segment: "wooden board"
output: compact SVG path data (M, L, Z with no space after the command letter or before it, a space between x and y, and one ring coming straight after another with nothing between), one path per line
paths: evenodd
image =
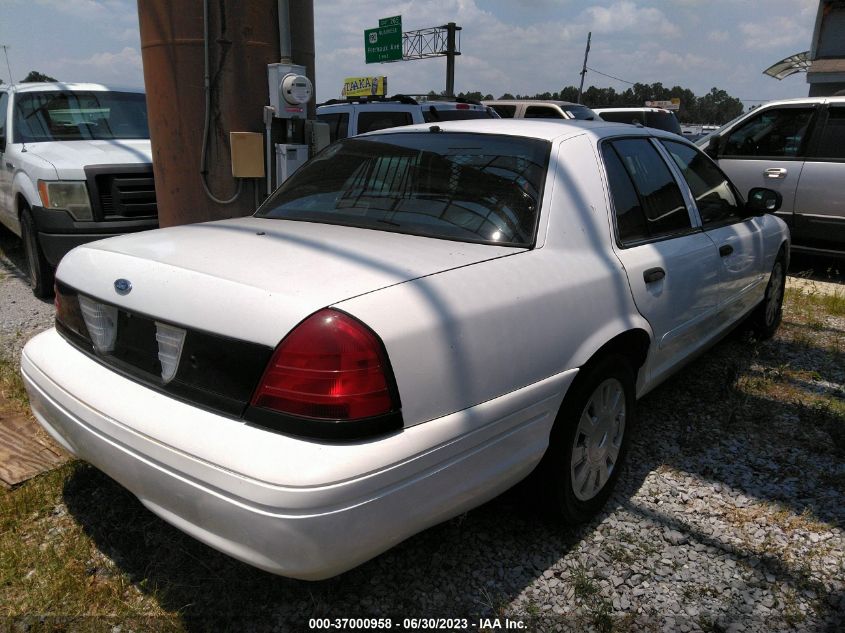
M70 456L53 442L36 421L26 415L0 413L0 486L9 489L41 473L55 468L69 460Z

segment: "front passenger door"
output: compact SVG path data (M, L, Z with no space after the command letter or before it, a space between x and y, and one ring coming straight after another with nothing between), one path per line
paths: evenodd
M764 272L761 267L763 259L763 241L760 218L745 216L743 203L722 171L701 151L685 143L661 139L662 144L676 165L686 182L696 206L705 234L714 242L720 257L720 308L726 323L731 323L744 314L762 299Z

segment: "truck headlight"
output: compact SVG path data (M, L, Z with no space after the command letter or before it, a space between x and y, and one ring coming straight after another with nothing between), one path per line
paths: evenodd
M76 220L92 220L93 216L90 201L85 182L77 181L48 181L38 180L39 193L45 209L67 210Z

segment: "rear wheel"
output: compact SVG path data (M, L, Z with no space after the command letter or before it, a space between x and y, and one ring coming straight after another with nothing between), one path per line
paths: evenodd
M24 207L21 216L22 237L28 270L28 278L34 295L39 298L47 298L53 295L53 286L54 272L44 255L37 238L37 232L29 209Z
M626 454L634 418L635 395L634 373L626 357L614 354L600 358L582 369L564 400L552 431L548 450L537 470L535 484L546 507L569 522L584 522L600 510L610 495L618 477Z
M786 277L786 269L785 258L782 251L776 259L763 299L752 314L751 319L751 326L757 338L763 340L771 338L776 333L782 318L782 310Z

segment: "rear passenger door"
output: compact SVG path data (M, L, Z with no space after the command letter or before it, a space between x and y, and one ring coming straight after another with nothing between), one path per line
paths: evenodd
M840 252L845 251L845 103L830 104L821 117L817 138L811 143L799 182L796 196L793 235L794 240L802 246Z
M651 324L656 343L649 362L649 382L658 380L714 336L719 302L720 258L714 242L700 230L668 165L652 140L646 136L605 140L601 145L613 210L616 252L626 271L634 300L639 311Z
M757 217L747 217L744 211L744 204L729 180L710 158L689 144L661 138L661 143L675 164L685 181L695 205L705 234L714 242L720 257L720 309L723 323L732 323L762 299L764 272L762 268L763 250L762 219Z

